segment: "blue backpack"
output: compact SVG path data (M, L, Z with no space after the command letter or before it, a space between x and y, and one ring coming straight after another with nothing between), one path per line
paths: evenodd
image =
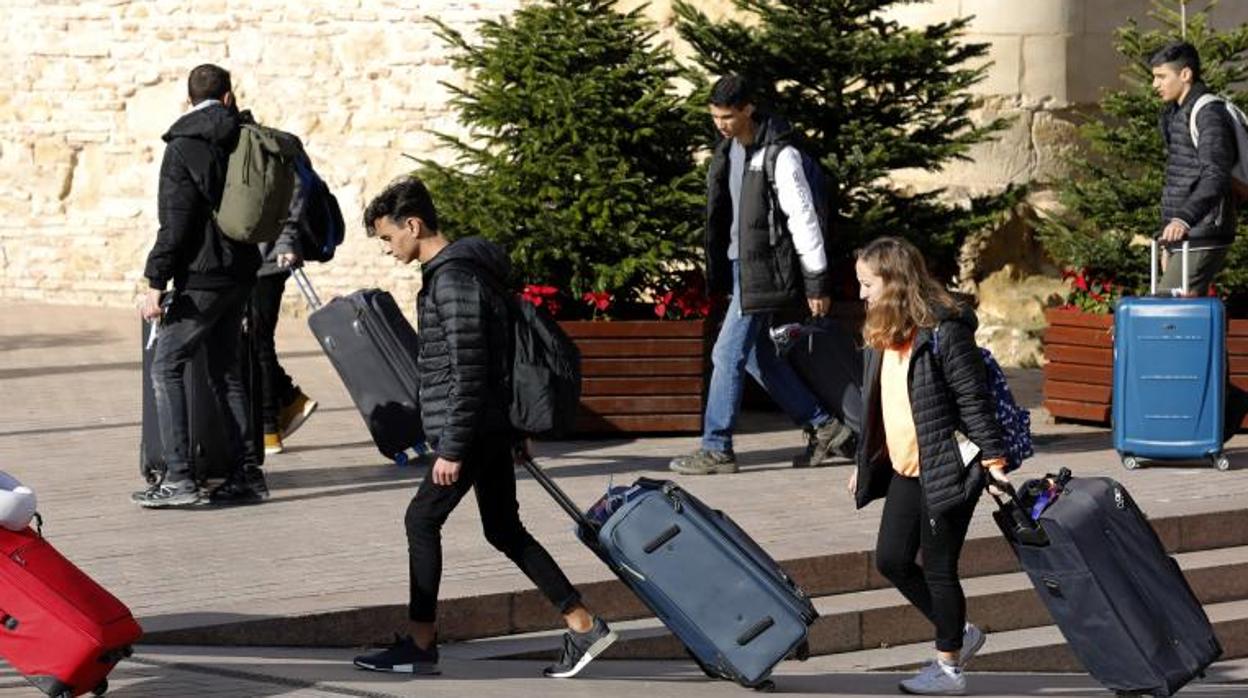
M296 159L295 168L304 202L300 223L303 256L307 261L328 262L333 258L336 249L343 241L345 234L345 223L338 202L324 181L313 169L310 162L305 156Z
M830 240L832 214L830 200L830 180L821 164L804 150L795 146L801 157L803 175L810 189L814 206L825 245L825 251ZM770 224L770 241L774 247L782 235L788 232L785 216L779 205L775 174L776 162L780 152L789 144L774 144L766 147L764 158L764 172L770 194L771 203L769 216Z
M1023 460L1034 455L1029 412L1017 404L1013 396L1002 368L988 349L979 347L987 370L989 387L992 394L997 419L1005 443L1006 473L1010 472L1020 467ZM933 353L938 349L939 333L933 330Z

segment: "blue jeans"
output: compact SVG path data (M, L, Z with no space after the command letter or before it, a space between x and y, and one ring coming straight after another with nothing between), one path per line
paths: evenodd
M828 421L829 416L817 399L788 364L778 356L768 334L771 318L769 314L743 315L741 311L739 263L735 259L732 263L733 295L712 352L713 368L707 401L702 447L714 451L726 451L732 449L732 437L742 398L744 373L748 372L798 425L818 426Z

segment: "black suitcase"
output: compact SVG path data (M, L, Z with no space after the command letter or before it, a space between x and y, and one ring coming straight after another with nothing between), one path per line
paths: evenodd
M793 323L779 326L771 329L771 337L781 357L785 359L830 414L844 422L856 435L861 433L863 362L862 352L852 334L836 319L824 317L810 320L806 323Z
M379 451L400 466L407 464L413 455L418 457L428 452L421 420L418 393L419 378L417 362L418 341L416 332L400 311L392 296L378 289L367 289L333 299L322 305L303 269L295 269L292 275L313 310L308 319L309 326L345 385L360 412Z
M186 391L192 474L195 480L202 484L208 480L225 478L235 464L230 463L224 421L226 416L211 386L206 349L202 345L184 372L184 386ZM159 336L152 337L153 325L141 320L142 375L140 473L149 484L156 484L163 478L165 467L162 454L162 440L152 385L151 366ZM259 372L254 365L255 354L250 321L245 319L239 346L242 353L243 378L249 389L254 441L260 464L264 459Z
M1108 478L1071 478L1064 468L1063 473L1024 487L1022 497L1012 491L993 514L1058 627L1084 668L1108 689L1126 693L1170 697L1221 656L1222 649L1209 620L1174 559L1168 555L1154 530L1122 484ZM1052 502L1040 513L1035 509L1037 494L1048 489Z

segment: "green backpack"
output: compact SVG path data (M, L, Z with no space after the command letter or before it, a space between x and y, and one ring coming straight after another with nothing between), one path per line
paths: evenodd
M298 140L289 134L253 123L242 123L237 144L229 157L223 195L214 217L223 234L236 241L254 244L275 242L281 232L283 221L287 216L296 181L295 161L300 149Z

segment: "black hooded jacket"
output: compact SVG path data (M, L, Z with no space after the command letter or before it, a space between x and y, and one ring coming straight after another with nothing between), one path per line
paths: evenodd
M483 438L503 438L511 432L507 416L507 397L504 389L510 369L510 326L506 299L500 294L511 268L504 249L482 238L470 237L454 241L422 267L422 287L418 297L420 393L421 412L427 438L440 457L457 461L464 459L474 441Z
M770 237L771 194L763 171L751 169L748 164L758 150L767 146L790 144L793 133L791 125L779 116L763 115L757 119L754 144L746 148L746 163L739 204L738 251L741 279L741 308L745 314L780 312L801 304L805 298L828 295L828 270L815 275L805 276L791 235L785 235L773 246ZM724 138L716 145L708 171L707 219L705 239L708 284L712 293L729 294L732 288L731 267L728 255L733 217L732 200L729 187L731 139Z
M1191 227L1188 233L1192 248L1217 247L1232 244L1236 233L1236 209L1232 193L1230 172L1236 163L1237 153L1233 126L1228 112L1219 103L1207 104L1198 113L1199 148L1192 140L1190 128L1191 111L1197 100L1209 91L1203 82L1196 82L1182 104L1169 104L1163 109L1160 119L1160 127L1166 146L1165 176L1162 197L1162 228L1176 217ZM1182 243L1169 245L1177 249Z
M973 336L978 323L973 311L965 307L958 313L945 312L936 329L920 328L913 343L909 373L909 397L918 440L921 482L929 513L938 514L977 498L986 482L986 473L977 461L965 467L953 432L959 431L981 448L981 460L1005 456L1004 441L996 416L985 363ZM855 497L858 508L885 496L893 474L885 440L879 391L882 352L868 346L864 353L863 427L857 457L858 476Z
M164 290L171 279L177 289L220 289L253 282L261 261L256 245L236 242L224 236L215 223L213 212L221 200L229 155L237 142L240 121L250 117L222 104L214 104L182 115L162 138L167 144L161 166L158 193L159 230L156 241L148 256L144 272L151 288Z

